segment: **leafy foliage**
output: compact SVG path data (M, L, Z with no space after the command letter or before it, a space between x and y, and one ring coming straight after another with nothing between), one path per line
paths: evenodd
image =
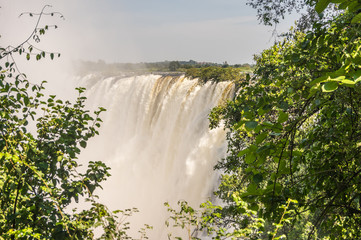
M259 20L266 25L271 25L279 23L280 19L284 19L285 15L293 12L294 11L298 12L306 7L309 2L314 2L311 0L282 0L278 1L268 0L248 0L246 3L257 10L257 15Z
M281 205L280 207L283 211L282 215L278 223L273 225L267 233L265 233L265 223L263 219L256 217L257 213L256 211L249 208L249 204L241 200L241 198L235 194L233 198L236 203L233 210L243 214L237 219L228 218L230 217L224 214L224 209L220 206L214 205L208 201L202 204L200 209L197 210L188 205L187 201L178 201L179 210L174 210L167 202L165 205L171 214L171 215L165 224L169 227L171 222L173 222L173 227L179 227L186 230L187 239L192 240L202 239L198 237L212 236L212 239L245 239L254 240L259 239L263 235L273 240L281 239L285 236L283 235L276 237L278 229L293 220L293 216L294 210L289 209L291 204L297 204L297 201L289 199L288 200L285 205ZM172 239L172 234L168 234L168 239ZM175 239L182 239L182 237L175 237Z
M246 72L250 72L250 69L238 68L231 67L227 67L211 66L213 67L193 68L187 69L185 75L186 77L197 78L202 82L204 83L208 81L218 82L223 81L232 81L238 84L243 81L246 80Z
M135 210L117 211L111 211L105 206L96 201L95 190L101 188L100 184L110 176L108 167L100 161L89 163L85 173L78 172L77 156L90 138L98 134L101 121L99 114L106 109L100 108L92 114L83 108L86 99L82 94L85 88L77 88L79 96L74 104L57 99L55 95L44 96L43 92L45 81L39 85L33 84L27 79L25 74L20 73L13 57L15 54L24 55L29 60L33 54L38 61L48 55L53 59L55 54L46 52L36 48L31 41L40 42L40 35L45 34L49 27L39 27L42 17L48 15L53 16L57 13L47 13L43 10L50 6L45 6L39 14L29 13L30 16L38 16L38 20L34 30L26 40L17 47L0 48L0 168L0 239L95 239L94 230L98 227L103 228L103 234L99 239L130 239L126 232L128 228L127 223L122 218L132 214ZM70 203L86 201L91 203L90 209L70 212ZM36 127L36 131L30 131L30 126ZM141 235L141 239L146 238L143 230Z
M186 230L186 234L189 240L198 240L200 239L194 236L196 234L201 220L200 213L194 209L190 206L188 204L186 201L179 201L178 204L180 208L180 210L178 211L174 209L170 206L168 202L164 203L171 215L168 220L167 219L165 223L168 228L170 225L171 219L173 223L172 226L175 227L179 227ZM171 239L173 233L169 233L168 235L168 239ZM183 239L180 237L175 237L175 239Z
M289 207L291 220L279 227L276 238L284 235L291 239L361 239L360 225L361 221L361 174L360 150L361 132L360 122L361 106L360 90L361 70L361 38L359 13L361 5L358 1L345 1L340 0L337 7L346 11L327 23L321 21L314 24L312 30L305 33L293 32L283 41L276 44L256 58L257 64L251 81L242 84L237 98L226 106L214 109L210 117L212 127L217 125L221 119L225 120L228 133L228 156L217 164L216 168L223 170L222 182L216 194L228 204L222 210L223 218L229 218L241 225L238 219L244 214L236 210L239 205L235 197L245 202L256 212L256 216L266 220L265 228L281 219L283 212L279 207L286 204L288 199L296 199L299 205ZM320 13L334 1L315 1L316 11Z
M322 22L325 23L330 20L331 20L340 13L339 9L334 4L341 1L332 1L324 0L320 1L314 0L282 0L278 1L270 0L248 0L247 4L257 10L257 16L259 21L265 25L274 26L276 25L288 15L293 13L297 13L301 17L296 21L295 28L299 31L304 32L308 31L312 29L313 24ZM276 34L276 28L275 31Z

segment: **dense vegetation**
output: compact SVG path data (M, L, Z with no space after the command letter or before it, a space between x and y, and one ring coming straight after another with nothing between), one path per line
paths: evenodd
M339 240L341 235L346 239L360 238L360 191L360 152L358 144L361 140L359 118L361 103L359 87L359 60L360 36L357 29L345 27L352 19L352 15L342 15L326 28L321 26L306 34L296 33L292 41L286 40L265 51L257 60L254 83L243 87L237 99L222 110L228 126L233 131L229 136L231 151L229 157L218 163L217 168L226 170L218 194L222 199L234 203L234 198L239 197L253 208L258 210L260 216L271 221L277 221L281 213L275 210L289 198L298 200L297 215L297 227L311 235L315 232L320 236L329 236ZM289 233L290 229L284 228L285 233ZM348 229L347 233L343 233L342 229ZM225 194L233 196L230 200ZM306 228L307 223L311 229Z
M286 11L292 11L293 7L306 6L315 10L319 17L313 21L311 27L302 32L294 30L287 34L286 38L256 57L256 64L251 81L242 82L237 97L226 105L214 109L210 115L211 127L217 126L222 119L228 132L228 156L217 164L215 168L223 171L221 183L215 194L225 202L224 206L214 206L209 203L203 204L203 211L197 212L184 202L180 202L180 212L176 211L171 219L179 226L188 226L179 221L191 223L199 229L207 229L217 239L235 238L256 239L361 239L361 128L360 124L361 108L361 93L360 89L361 75L361 3L357 1L340 0L336 1L325 0L313 1L255 1L250 1L253 6L260 9L260 16L263 21L270 24L278 21ZM338 9L330 20L322 18L322 14L327 7Z
M251 72L251 67L232 67L228 66L226 67L212 66L210 67L191 68L186 70L185 75L186 77L195 78L199 79L202 82L212 81L216 82L225 81L233 81L238 86L241 82L246 80L247 73Z
M39 20L33 31L25 41L17 46L0 47L0 223L0 239L95 239L94 232L96 228L102 229L97 239L130 239L125 231L129 228L122 218L130 215L137 210L133 209L122 211L109 211L106 206L98 202L94 190L101 188L100 184L110 176L108 167L100 161L90 162L84 172L79 172L79 165L77 159L80 149L86 147L88 139L98 134L98 128L101 122L99 115L104 109L100 109L92 114L83 108L86 98L82 96L83 88L78 88L79 96L74 104L58 99L53 95L46 97L43 93L45 81L39 85L33 84L27 79L26 75L20 72L13 57L20 55L29 60L33 58L40 60L46 57L52 59L60 54L51 53L40 50L34 45L40 41L40 37L55 26L40 26L43 16L59 16L59 13L47 13L43 11L50 6L45 6L43 10L38 14L29 13L30 17L37 16ZM88 202L88 208L84 207L83 210L72 209L79 201ZM141 231L141 238L145 238L144 231Z

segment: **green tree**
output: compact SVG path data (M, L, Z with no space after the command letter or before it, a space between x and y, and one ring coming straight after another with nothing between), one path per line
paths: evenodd
M202 83L206 83L208 81L218 82L225 81L232 81L238 84L240 82L244 80L245 78L245 73L244 73L242 68L227 67L215 66L211 66L209 67L191 68L186 70L185 76L188 77L194 78L198 78Z
M334 3L338 3L341 1L328 1L306 0L281 0L277 1L271 0L247 0L247 4L257 10L257 14L258 20L262 23L266 25L272 26L276 25L281 21L288 15L293 13L297 13L300 17L296 22L295 28L299 31L306 31L311 30L314 23L321 22L326 22L329 20L331 20L340 13L338 9ZM319 2L325 5L331 3L329 7L326 9L320 14L316 11L315 6Z
M181 66L179 62L177 61L171 61L169 64L169 70L172 71L177 71Z
M282 0L278 1L270 0L248 0L246 5L249 5L257 10L257 15L259 20L266 25L279 24L280 20L284 19L287 14L294 12L299 12L305 8L308 7L310 2L315 2L312 0Z
M249 228L248 224L242 225L244 211L239 208L245 203L256 212L255 216L266 220L265 230L261 237L267 239L273 228L270 223L277 223L281 218L284 211L278 207L284 205L289 198L297 200L298 205L291 205L292 217L278 229L277 236L285 235L289 239L361 239L361 207L361 154L360 150L361 134L360 118L361 110L360 86L361 76L361 43L360 20L361 2L340 0L341 1L320 0L303 2L308 6L313 7L319 15L332 3L337 3L337 7L344 11L328 22L318 21L312 25L312 30L304 33L293 31L288 37L256 57L256 68L250 82L246 81L242 84L237 98L226 106L214 109L210 116L211 124L216 126L220 120L224 118L228 131L228 156L217 164L216 168L224 172L217 194L227 205L222 209L221 219L230 219L225 225L232 223L243 229ZM283 1L263 1L271 4L286 3Z
M107 207L97 202L94 190L101 188L100 183L110 176L108 167L100 161L90 162L84 173L78 172L78 165L77 158L81 149L86 147L88 139L97 135L101 120L98 115L105 109L101 108L93 114L84 109L84 88L77 88L79 95L74 104L57 99L55 95L44 96L43 92L45 81L39 85L33 84L28 80L25 74L19 72L13 55L22 55L29 60L33 56L38 60L47 57L51 59L60 55L43 51L35 47L32 41L40 42L40 36L46 33L52 27L48 26L40 26L42 18L46 16L63 16L57 13L46 13L46 5L39 14L26 13L30 16L39 18L33 31L25 41L19 45L0 48L0 197L0 239L94 239L94 229L99 226L104 231L100 239L130 239L126 233L129 226L121 220L125 217L129 216L136 210L116 211L109 211ZM72 211L68 209L71 203L81 200L91 202L89 209ZM29 125L36 125L36 132L29 131ZM140 238L146 238L143 230Z

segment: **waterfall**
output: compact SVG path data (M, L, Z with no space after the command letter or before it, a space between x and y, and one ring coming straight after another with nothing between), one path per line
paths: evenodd
M87 87L87 94L89 106L102 106L108 110L101 116L103 123L100 129L100 135L91 140L81 156L81 161L104 161L111 169L112 176L103 184L104 190L99 193L101 201L113 209L138 208L140 212L130 218L131 229L137 230L145 223L155 227L149 233L149 239L167 239L167 233L173 230L166 228L164 222L168 215L163 203L167 201L175 208L177 200L186 200L192 207L198 207L200 203L210 198L217 181L217 173L214 172L213 167L217 161L224 156L226 151L225 132L222 127L210 130L208 116L211 109L229 99L234 91L233 84L228 82L199 84L197 80L191 80L181 76L165 76L148 74L140 76L124 77L102 77L91 75L82 78L80 84Z

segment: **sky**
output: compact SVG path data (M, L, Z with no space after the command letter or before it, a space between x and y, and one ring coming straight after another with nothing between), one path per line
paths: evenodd
M30 34L35 23L36 18L25 15L18 17L21 12L39 12L44 5L50 4L46 11L61 12L66 20L61 19L56 16L43 18L40 25L56 24L58 29L49 31L42 39L39 45L47 50L60 52L66 60L103 60L107 62L146 62L184 60L193 60L201 62L213 62L222 63L226 61L231 64L244 63L253 63L253 54L258 54L264 49L272 45L274 41L273 33L274 27L266 27L259 24L256 17L256 11L247 5L245 0L101 0L47 0L0 0L0 27L1 35L0 42L2 46L9 44L15 45L20 42ZM295 19L290 18L276 27L278 32L287 31Z

